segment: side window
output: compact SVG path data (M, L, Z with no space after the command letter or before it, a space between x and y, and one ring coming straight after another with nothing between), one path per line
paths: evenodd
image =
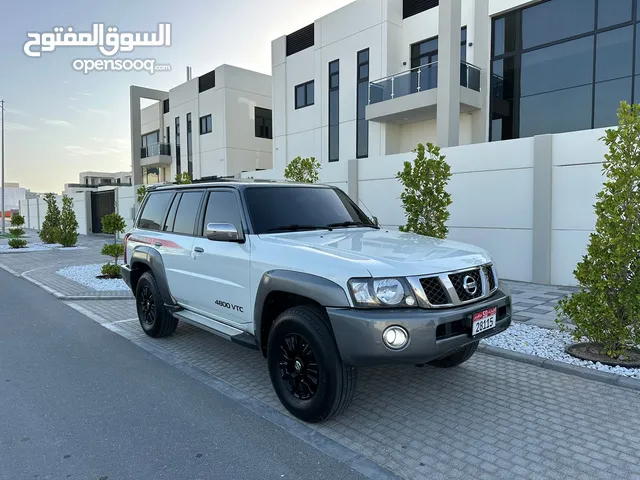
M174 192L169 191L165 192L151 193L141 214L138 224L138 228L152 230L161 230L169 202L170 202Z
M168 213L166 221L164 226L163 231L167 231L171 232L173 229L177 208L180 201L182 195L181 193L177 193L174 198Z
M199 206L204 192L186 192L183 193L177 208L173 230L174 233L193 235Z
M240 211L235 192L228 191L211 191L208 200L205 213L204 226L205 230L208 223L229 223L234 225L239 232L242 231L242 225Z

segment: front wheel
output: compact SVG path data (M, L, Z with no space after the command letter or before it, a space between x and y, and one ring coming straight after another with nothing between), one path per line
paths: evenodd
M446 357L431 361L432 362L427 363L432 366L443 368L449 368L457 366L469 360L476 351L478 347L479 342L475 342L466 346L460 350Z
M138 316L140 324L143 330L148 336L156 338L169 336L176 330L178 322L165 307L156 281L151 272L145 272L139 279L136 290L136 303Z
M301 420L311 423L322 422L344 411L352 401L357 379L357 371L355 367L349 366L343 364L328 324L326 314L321 308L313 306L301 306L288 309L277 318L270 332L267 348L267 361L272 385L281 402L288 411Z

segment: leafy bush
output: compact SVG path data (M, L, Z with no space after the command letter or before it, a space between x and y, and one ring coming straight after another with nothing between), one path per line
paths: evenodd
M298 156L289 163L284 171L284 175L287 180L296 182L307 183L317 183L319 180L319 174L318 172L322 165L313 157L304 159Z
M109 263L102 266L101 271L102 275L117 276L121 275L120 266Z
M21 248L25 248L27 245L27 241L23 239L16 238L12 238L8 240L8 245L12 248L16 249Z
M141 204L145 197L147 192L146 185L141 185L137 190L137 203L140 204Z
M178 184L190 184L192 183L192 179L188 172L184 172L181 174L176 174L175 179L175 183Z
M640 104L632 105L622 102L618 111L619 127L615 129L608 129L602 138L609 149L603 167L606 180L602 191L598 193L595 208L597 216L595 232L590 235L590 241L586 253L574 272L580 287L579 292L559 302L557 309L559 320L569 317L576 326L572 336L578 341L584 337L603 346L602 353L614 358L621 356L629 344L640 345L640 129Z
M51 193L47 193L44 197L44 199L47 204L47 210L44 221L43 221L39 235L42 241L46 244L56 243L58 236L58 231L60 227L60 211L57 204L55 194Z
M445 190L451 176L450 166L445 160L445 156L440 154L440 148L431 143L425 145L419 143L414 151L417 156L413 163L405 161L403 170L396 175L404 187L401 197L407 220L406 226L401 226L399 230L439 238L445 238L448 233L446 223L450 215L448 207L452 202L450 194Z
M14 213L11 218L11 222L12 228L8 229L11 236L16 238L20 237L24 235L25 231L22 227L25 222L24 217L18 213Z
M73 207L73 199L67 196L63 196L63 204L60 221L60 227L58 233L58 238L57 242L61 244L64 247L71 247L77 244L78 236L78 224Z
M102 270L104 275L119 275L120 271L118 264L118 258L124 255L124 246L117 243L117 235L124 232L126 227L126 223L123 217L115 212L102 218L102 226L103 232L115 235L113 244L105 244L102 249L101 253L106 256L110 256L114 259L113 263L103 265ZM110 269L111 272L117 272L115 273L104 273L105 271Z

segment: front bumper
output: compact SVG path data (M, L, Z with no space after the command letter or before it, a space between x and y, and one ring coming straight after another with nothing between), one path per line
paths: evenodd
M342 359L347 365L362 366L405 363L410 364L418 364L444 357L469 344L505 331L511 325L512 317L511 297L508 288L500 281L499 287L493 295L486 300L460 307L439 310L413 309L382 309L328 308L327 310ZM474 337L471 336L472 314L493 307L497 307L498 313L495 328ZM391 325L403 326L409 333L409 344L401 350L392 350L386 347L382 341L382 332Z
M131 286L131 268L127 265L121 265L121 274L122 278L129 288L133 288Z

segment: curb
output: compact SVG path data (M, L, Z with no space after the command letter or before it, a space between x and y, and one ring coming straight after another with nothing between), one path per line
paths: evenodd
M482 353L493 356L520 362L550 370L575 376L585 379L636 391L640 391L640 379L629 377L579 366L522 353L482 344L477 349Z

